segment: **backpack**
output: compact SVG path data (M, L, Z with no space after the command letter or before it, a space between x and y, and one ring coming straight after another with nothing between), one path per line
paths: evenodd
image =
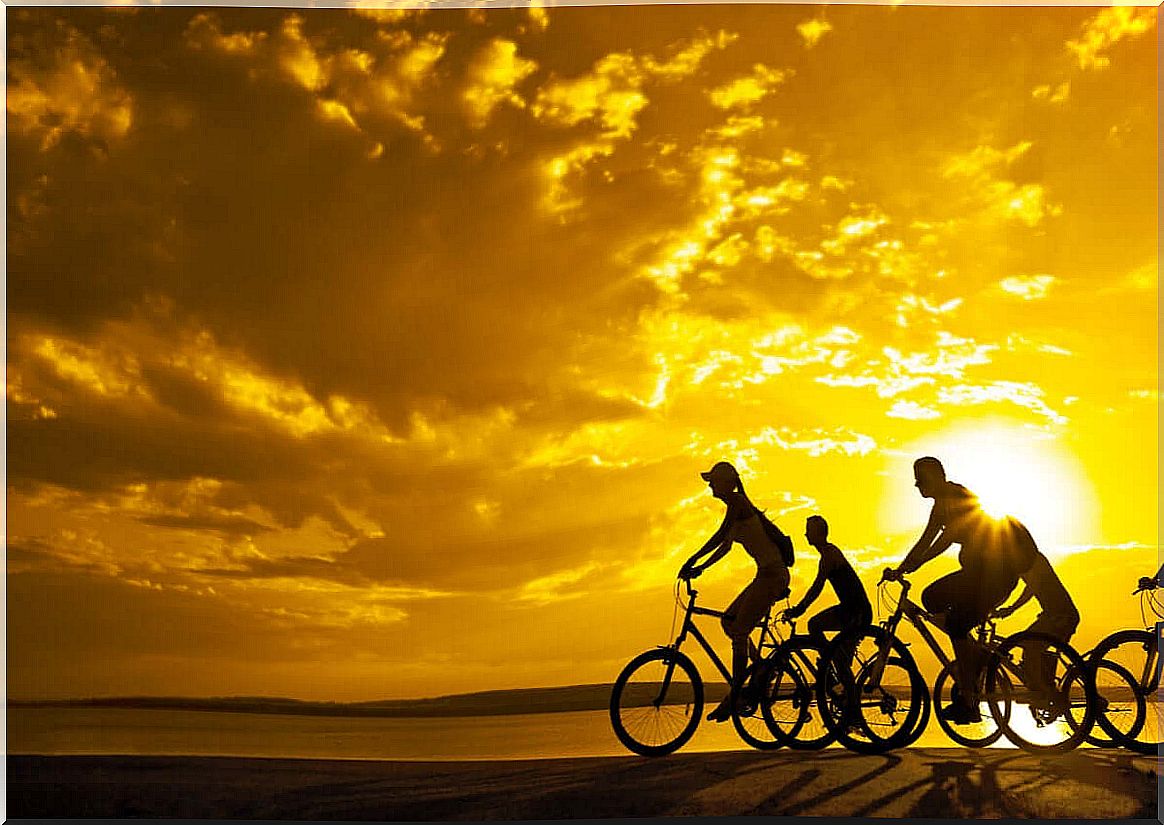
M794 563L794 550L793 543L790 537L782 532L760 509L754 508L767 536L779 548L785 567L791 567Z

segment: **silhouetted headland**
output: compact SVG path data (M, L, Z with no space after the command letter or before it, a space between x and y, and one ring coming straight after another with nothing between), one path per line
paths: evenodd
M9 708L115 708L330 716L361 717L447 717L501 715L601 710L608 709L611 692L611 684L589 684L572 686L488 691L428 698L345 703L301 700L277 697L164 697L150 696L8 701ZM705 696L717 699L727 691L725 684L707 684Z

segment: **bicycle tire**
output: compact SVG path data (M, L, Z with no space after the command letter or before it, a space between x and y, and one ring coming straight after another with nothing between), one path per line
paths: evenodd
M1146 662L1152 656L1160 657L1156 634L1146 630L1126 629L1109 635L1098 644L1089 655L1089 661L1107 660L1122 666L1137 680L1137 691L1145 703L1145 720L1135 737L1121 736L1113 737L1120 745L1139 754L1154 755L1160 753L1162 724L1159 717L1160 709L1156 694L1159 685L1142 683L1139 678L1146 667L1139 662ZM1126 647L1126 654L1118 649ZM1104 733L1109 731L1100 724Z
M754 665L751 679L759 682L760 688L755 700L750 707L743 709L734 701L731 714L732 725L742 740L751 747L758 750L774 750L783 746L784 740L762 712L766 701L772 701L769 690L779 690L779 683L768 678L768 669L774 665L769 658Z
M673 753L689 741L700 723L704 700L703 684L697 668L691 659L681 652L670 648L658 648L643 653L631 660L620 673L613 685L609 709L611 722L615 735L623 745L636 754L653 757ZM686 676L691 689L680 688L672 694L672 702L650 686L660 687L668 677L667 668L671 668L669 691L679 686L674 681L674 672L680 669ZM636 675L640 676L642 687L631 681ZM659 735L646 741L653 730Z
M1146 703L1134 676L1123 666L1105 659L1093 659L1085 657L1089 666L1093 668L1098 703L1095 726L1085 739L1087 743L1100 748L1122 747L1121 739L1126 738L1134 740L1140 733L1147 717ZM1101 688L1101 673L1107 674Z
M931 697L929 691L923 691L921 695L921 708L919 714L918 720L910 734L904 738L899 747L903 748L912 746L921 736L927 728L931 715Z
M981 722L967 725L956 725L948 720L940 713L936 714L939 725L945 734L955 743L972 748L984 748L994 744L1003 736L1003 730L988 709ZM953 674L953 662L944 666L936 678L932 689L933 701L939 709L954 701L958 691ZM1011 704L1007 701L1003 712L1009 718Z
M864 754L880 754L902 746L917 730L924 701L921 696L929 691L916 663L905 645L895 637L888 637L883 628L873 627L865 630L857 641L855 657L861 660L861 643L872 642L873 652L888 642L891 652L886 663L886 670L897 667L908 682L908 686L883 683L866 689L865 683L871 676L871 658L863 662L856 675L851 675L851 686L862 699L854 704L834 659L840 648L835 643L830 645L828 666L822 666L817 688L823 719L838 742L850 750ZM882 724L875 713L868 719L864 709L873 707L872 696L879 694L877 710L892 717L903 698L908 704L902 724L886 737L879 731ZM858 710L856 722L850 717Z
M818 668L822 653L819 645L809 638L796 637L780 645L770 658L777 665L771 673L772 678L780 677L782 682L779 692L770 688L769 693L775 700L764 706L765 718L785 746L793 750L821 750L836 739L823 722L815 691L816 672L806 672L801 659L807 660Z
M1097 707L1094 682L1088 666L1074 648L1048 635L1024 631L1004 640L987 662L986 683L986 696L991 712L1006 738L1020 748L1034 754L1064 753L1074 749L1083 742L1094 725ZM1014 654L1025 645L1033 644L1045 649L1039 660L1052 662L1055 668L1049 673L1051 685L1047 686L1048 706L1044 707L1033 701L1030 694L1039 692L1041 686L1035 676L1042 664L1025 662L1025 650L1021 667L1014 662ZM1019 701L1022 697L1012 684L1002 684L1010 681L1005 662L1016 672L1025 674L1020 689L1027 699L1025 703ZM1004 715L1001 707L1008 700L1012 705L1009 715ZM1026 704L1029 713L1012 706ZM1076 719L1073 714L1081 706L1082 714ZM1028 714L1035 726L1025 721ZM1062 665L1063 677L1056 675Z

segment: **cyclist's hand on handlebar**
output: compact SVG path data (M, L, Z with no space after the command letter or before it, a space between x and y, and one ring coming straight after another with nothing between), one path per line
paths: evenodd
M1154 577L1140 577L1136 592L1148 590L1153 590L1158 587L1158 583Z
M885 568L882 577L881 581L900 581L903 575L903 571L899 568Z

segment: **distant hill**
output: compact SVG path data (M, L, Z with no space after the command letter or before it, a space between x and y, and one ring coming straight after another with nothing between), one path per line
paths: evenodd
M114 697L81 699L8 701L8 708L117 708L252 713L360 717L447 717L524 714L608 709L611 691L610 683L560 687L502 690L445 696L425 699L390 700L350 703L308 701L276 697ZM712 683L705 686L705 702L718 701L727 690L724 683ZM645 703L654 694L643 686L635 698ZM675 694L671 701L687 701L689 695Z

